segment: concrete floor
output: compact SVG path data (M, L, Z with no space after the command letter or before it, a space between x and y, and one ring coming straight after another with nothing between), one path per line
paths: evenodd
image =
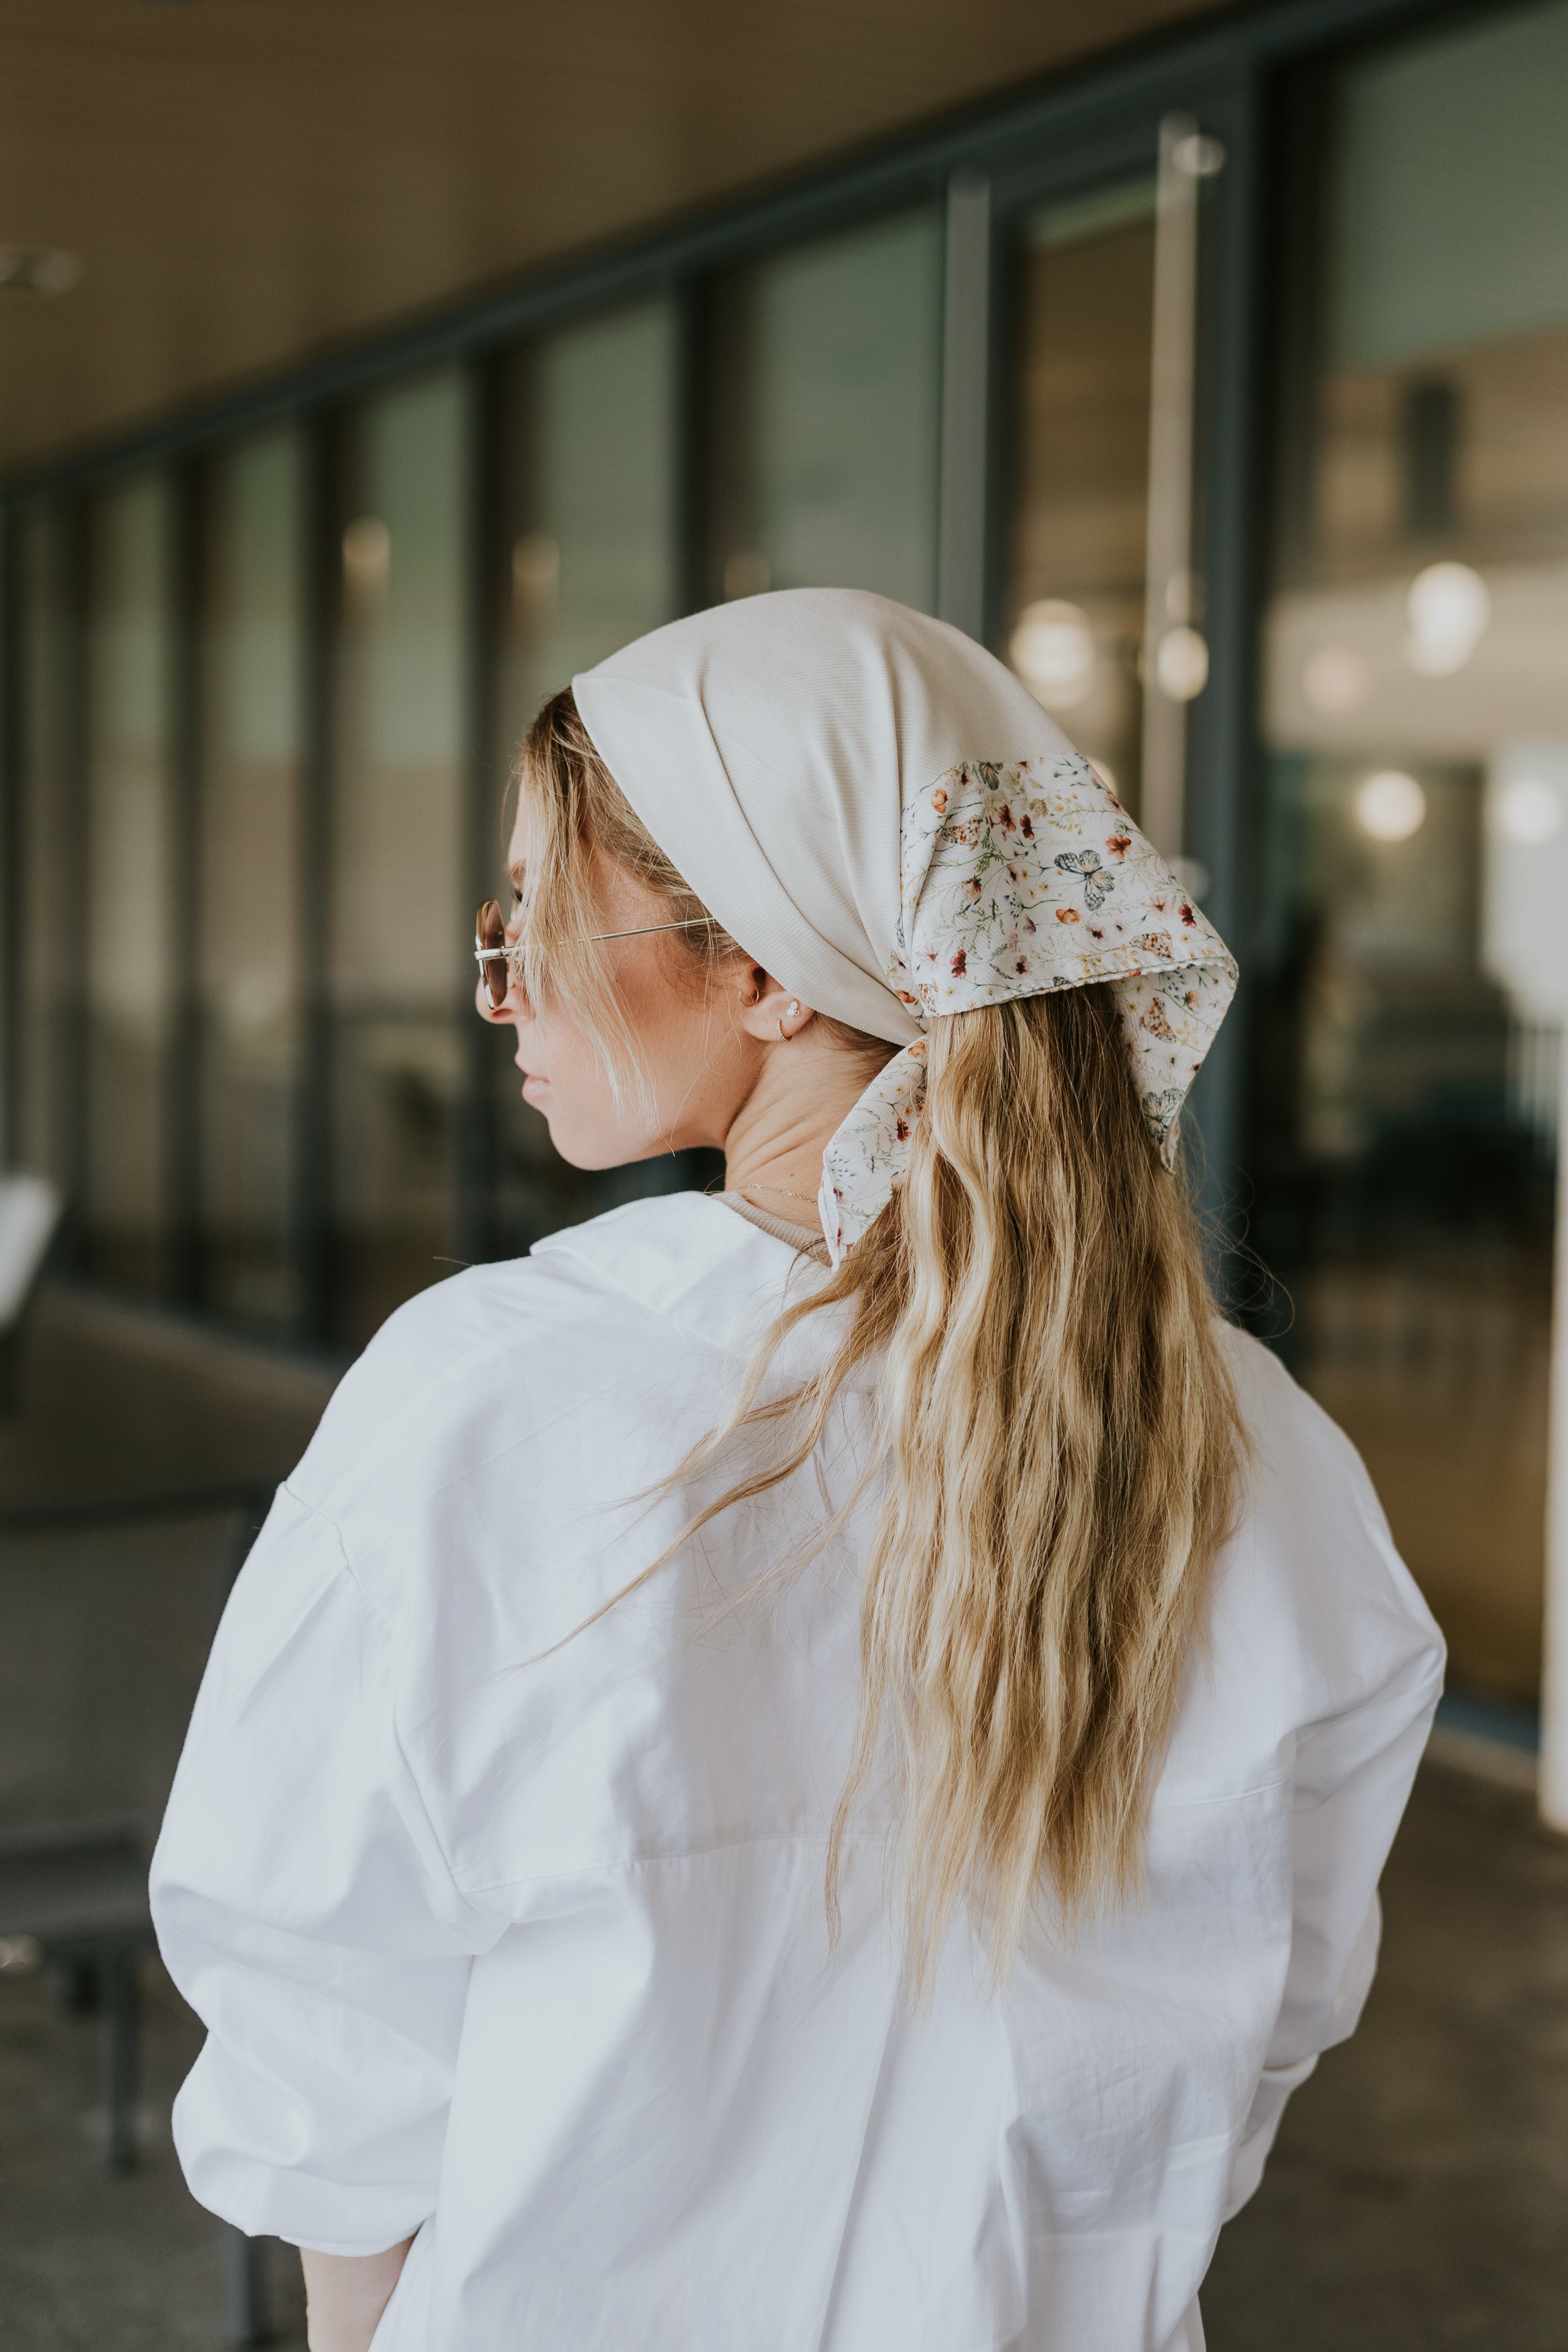
M98 2021L69 2013L45 1976L0 1977L0 2341L9 2352L225 2352L227 2243L221 2226L189 2198L179 2171L169 2130L173 2095L200 2046L201 2030L153 1961L147 1969L140 2168L128 2178L111 2176L101 2163L102 2116L98 2102ZM279 2347L304 2347L303 2301L295 2255L277 2245L267 2250L268 2281Z
M1210 2352L1564 2352L1568 2331L1568 1843L1540 1830L1528 1796L1431 1765L1423 1773L1387 1875L1384 1960L1359 2035L1328 2058L1292 2104L1261 2191L1223 2237L1203 2298ZM224 2342L223 2250L219 2230L185 2195L168 2136L169 2103L198 2042L198 2029L151 1964L142 2170L123 2181L102 2171L95 2149L95 2025L64 2011L42 1978L0 1979L0 2341L16 2352L218 2352ZM294 2259L275 2247L270 2263L279 2346L304 2344Z
M1568 2345L1568 1842L1541 1828L1530 1796L1430 1764L1423 1770L1385 1877L1383 1963L1358 2036L1328 2056L1291 2105L1261 2190L1223 2236L1203 2298L1210 2352L1560 2352Z

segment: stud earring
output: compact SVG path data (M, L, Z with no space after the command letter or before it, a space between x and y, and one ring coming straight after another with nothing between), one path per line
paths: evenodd
M799 1000L792 999L787 1006L785 1017L794 1019L800 1013ZM793 1042L790 1034L785 1032L783 1018L777 1024L781 1042Z

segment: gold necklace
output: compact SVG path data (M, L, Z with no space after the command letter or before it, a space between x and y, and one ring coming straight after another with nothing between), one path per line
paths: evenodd
M779 1186L763 1186L752 1184L748 1188L753 1192L762 1192L776 1197L784 1197L796 1201L805 1202L815 1207L818 1205L818 1196L806 1194Z

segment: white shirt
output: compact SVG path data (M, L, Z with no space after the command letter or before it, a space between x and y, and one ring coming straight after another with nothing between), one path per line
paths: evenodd
M1287 2094L1357 2021L1376 1959L1376 1884L1421 1751L1440 1680L1441 1647L1352 1446L1260 1346L1227 1337L1256 1451L1247 1517L1224 1554L1152 1809L1145 1898L1064 1946L1035 1931L1000 1998L988 1999L963 1927L954 1931L929 2017L906 2017L882 1896L882 1822L874 1799L849 1847L838 1948L825 1927L824 1841L849 1755L858 1680L858 1569L874 1499L812 1567L747 1591L853 1484L868 1427L868 1389L847 1391L818 1457L779 1491L723 1515L668 1566L569 1640L730 1478L710 1473L650 1502L646 1494L715 1423L784 1288L822 1277L787 1246L711 1199L643 1202L423 1293L394 1317L343 1382L243 1571L210 1660L153 1869L163 1954L210 2037L175 2105L175 2141L195 2195L245 2231L355 2254L419 2233L374 2343L386 2352L1148 2352L1202 2344L1194 2300L1221 2222L1255 2188ZM825 1346L829 1309L794 1343L794 1376Z

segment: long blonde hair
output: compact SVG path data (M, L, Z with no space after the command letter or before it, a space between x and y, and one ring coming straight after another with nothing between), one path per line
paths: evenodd
M725 1420L675 1475L715 1460L739 1430L771 1423L776 1443L685 1532L791 1475L814 1452L843 1381L870 1358L879 1360L885 1490L864 1570L858 1736L828 1843L827 1903L833 1921L849 1820L886 1746L895 1772L907 1980L915 2004L925 2000L955 1910L966 1908L999 1980L1037 1903L1048 1898L1061 1927L1137 1889L1150 1801L1214 1559L1237 1510L1246 1444L1185 1187L1163 1169L1144 1125L1109 990L1097 985L933 1019L929 1027L927 1096L905 1184L831 1278L783 1313ZM599 966L569 947L588 929L598 858L625 866L692 929L671 936L696 970L736 950L626 803L564 691L544 706L521 747L518 783L533 819L528 985L563 995L612 1060L626 1054ZM783 1399L758 1400L783 1337L807 1315L848 1303L840 1338L812 1379ZM841 1028L874 1070L891 1048Z

